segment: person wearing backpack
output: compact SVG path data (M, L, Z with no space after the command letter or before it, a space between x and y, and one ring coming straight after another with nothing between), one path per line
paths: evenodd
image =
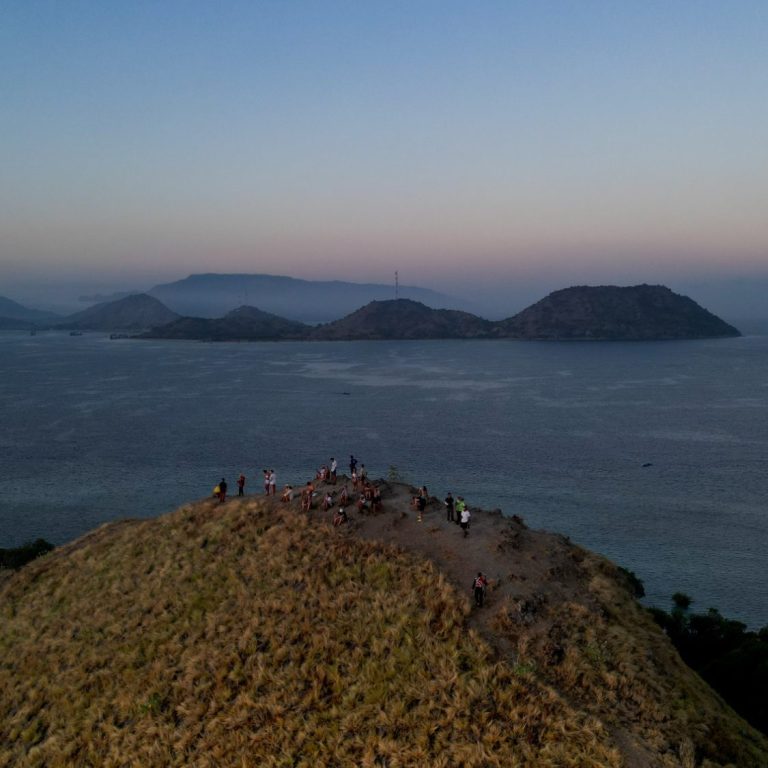
M476 607L483 607L485 594L488 581L482 572L478 572L477 576L473 580L472 588Z

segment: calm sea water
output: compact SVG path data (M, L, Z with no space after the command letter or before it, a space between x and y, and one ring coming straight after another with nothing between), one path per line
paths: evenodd
M113 518L152 516L207 494L223 474L231 485L242 470L249 478L250 491L259 491L262 467L275 467L279 483L302 483L333 454L345 466L351 451L366 464L372 476L385 476L392 464L412 483L426 484L433 493L461 493L473 504L521 515L531 526L555 530L633 570L644 580L650 601L668 607L670 594L678 590L692 594L699 610L713 606L756 627L768 624L768 337L689 342L641 343L410 342L215 344L111 340L99 335L26 335L0 333L0 546L13 546L40 535L59 544Z

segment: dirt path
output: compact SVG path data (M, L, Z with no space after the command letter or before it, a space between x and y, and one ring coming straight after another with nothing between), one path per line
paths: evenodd
M351 521L339 533L390 544L430 559L466 598L471 609L467 623L485 639L499 657L513 664L518 660L515 648L508 635L494 629L494 620L501 611L509 611L517 622L545 633L549 626L541 606L552 606L565 601L575 601L595 608L595 598L589 591L579 564L580 550L561 535L528 529L520 518L503 516L500 510L488 511L473 507L471 499L466 499L472 515L469 535L465 537L458 523L448 521L442 498L432 497L421 522L410 503L417 489L407 485L380 480L376 482L382 490L383 509L378 514L359 513L351 502L346 508ZM626 768L646 768L659 764L625 728L615 724L610 728L616 745L622 753ZM331 520L333 512L320 512L320 500L328 489L337 495L346 481L351 492L351 483L342 475L336 485L318 484L315 509L309 514ZM472 597L472 582L478 571L482 571L490 581L485 604L482 608L475 607Z
M467 499L472 514L469 535L465 537L459 524L448 521L442 498L432 497L420 523L410 502L417 489L404 484L377 481L382 490L383 508L381 512L360 514L352 504L346 506L350 519L346 534L391 544L431 559L448 578L471 601L472 580L480 570L490 581L485 607L481 609L473 607L468 623L483 634L500 653L511 654L510 643L493 630L492 621L497 611L510 609L532 614L543 601L571 599L589 600L579 576L572 549L562 536L527 529L520 519L503 517L500 510L490 512L478 509ZM321 499L326 490L338 493L347 480L341 476L336 486L319 484L317 499ZM333 516L315 509L311 514Z

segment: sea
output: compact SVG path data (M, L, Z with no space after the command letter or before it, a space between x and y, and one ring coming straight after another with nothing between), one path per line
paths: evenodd
M222 476L232 489L240 472L247 476L246 492L261 493L263 468L276 470L278 484L302 484L334 456L343 469L353 453L373 477L397 476L442 497L449 490L474 506L521 516L529 526L558 532L632 570L644 582L648 603L668 608L673 592L687 592L698 611L713 608L756 629L768 622L768 336L699 341L624 343L613 342L429 341L220 343L110 339L106 335L0 332L0 548L42 537L60 545L109 520L152 517L209 494Z

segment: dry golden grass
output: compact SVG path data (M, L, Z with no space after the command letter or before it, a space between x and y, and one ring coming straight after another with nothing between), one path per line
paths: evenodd
M571 706L528 668L497 662L486 643L466 628L466 601L427 563L383 547L356 540L287 509L272 512L263 501L246 500L219 507L206 502L155 520L108 526L26 567L0 588L0 766L276 766L441 766L619 767L621 759L600 719L586 708ZM623 680L607 685L612 668L593 673L606 687L606 696L622 695Z
M521 626L512 607L499 611L495 623L496 630L515 641L521 664L527 665L574 703L600 718L609 728L623 727L653 760L653 765L689 768L726 765L741 768L765 768L768 764L768 740L743 721L685 664L647 612L623 589L617 566L596 555L575 549L583 581L588 585L590 599L579 602L566 601L543 607L538 624L531 628Z

